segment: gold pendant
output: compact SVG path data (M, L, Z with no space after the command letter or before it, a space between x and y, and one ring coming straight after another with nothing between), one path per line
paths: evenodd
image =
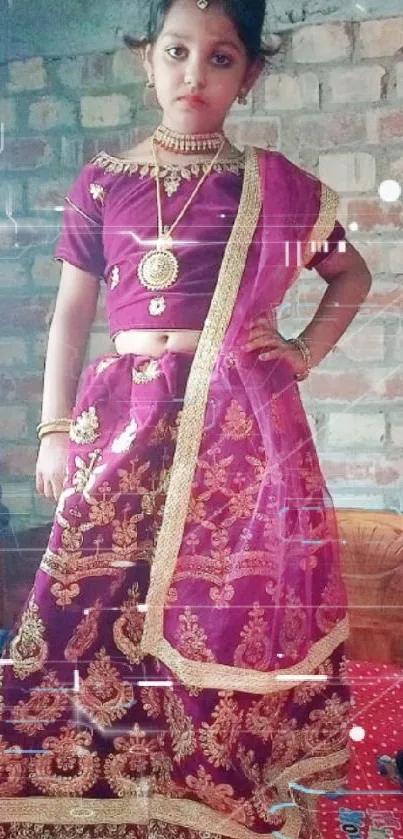
M173 241L170 236L165 235L158 240L156 249L145 255L142 259L138 267L138 276L141 283L147 288L151 290L158 290L170 287L176 282L179 272L179 262L170 249L173 245Z

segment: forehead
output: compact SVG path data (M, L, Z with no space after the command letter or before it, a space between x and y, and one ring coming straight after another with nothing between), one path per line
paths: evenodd
M242 44L234 24L219 5L213 5L206 10L200 10L197 6L196 0L177 0L166 15L163 28L159 36L172 35L180 35L188 38L203 37L218 41L231 41L238 46Z

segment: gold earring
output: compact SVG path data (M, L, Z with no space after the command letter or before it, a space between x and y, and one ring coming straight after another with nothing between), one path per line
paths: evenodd
M241 105L248 105L247 94L245 90L246 89L241 89L241 90L238 97L238 103Z

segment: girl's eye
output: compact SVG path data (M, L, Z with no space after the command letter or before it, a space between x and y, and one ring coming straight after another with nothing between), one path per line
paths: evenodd
M231 65L232 61L229 57L223 54L217 53L214 55L214 59L218 59L214 62L217 66L226 67ZM166 51L171 57L175 59L179 59L183 57L184 49L185 48L177 46L166 49Z
M168 49L165 51L169 54L171 54L173 50L174 51L180 52L182 50L183 52L183 48L179 47L172 47ZM172 57L174 58L181 57L176 55L171 56Z
M220 66L230 66L231 62L231 59L227 56L223 54L217 54L216 53L215 58L222 59L216 63Z

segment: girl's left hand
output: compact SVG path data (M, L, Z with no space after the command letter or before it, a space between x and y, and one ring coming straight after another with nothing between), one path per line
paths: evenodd
M276 330L272 327L267 319L263 318L258 318L250 329L249 338L248 342L244 345L244 350L250 352L258 350L263 350L259 354L258 359L264 361L274 360L280 358L285 358L291 365L295 374L299 375L305 373L305 362L299 349L290 343Z

